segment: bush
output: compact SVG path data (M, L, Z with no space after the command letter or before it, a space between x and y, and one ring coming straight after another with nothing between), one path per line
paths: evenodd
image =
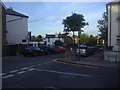
M56 40L54 44L56 46L62 46L63 44L60 40Z

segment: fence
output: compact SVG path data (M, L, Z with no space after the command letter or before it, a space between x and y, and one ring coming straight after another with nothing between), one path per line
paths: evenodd
M2 48L2 56L16 56L18 53L19 51L19 55L22 55L23 51L23 50L26 46L27 45L17 44L15 45L7 45Z

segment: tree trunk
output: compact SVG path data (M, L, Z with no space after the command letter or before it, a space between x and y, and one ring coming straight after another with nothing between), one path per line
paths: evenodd
M73 37L74 43L75 45L75 41L74 30L73 32Z

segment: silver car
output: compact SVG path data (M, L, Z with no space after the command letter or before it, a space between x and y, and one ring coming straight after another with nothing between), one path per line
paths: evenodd
M79 46L76 50L76 56L80 55L83 56L89 56L90 55L89 48L88 50L87 46Z

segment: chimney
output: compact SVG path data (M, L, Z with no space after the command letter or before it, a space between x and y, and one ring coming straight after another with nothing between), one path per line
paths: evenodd
M8 10L13 10L13 7L9 7Z

